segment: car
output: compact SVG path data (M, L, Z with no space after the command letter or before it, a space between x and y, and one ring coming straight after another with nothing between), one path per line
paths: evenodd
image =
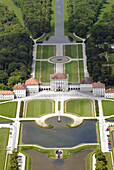
M109 128L107 128L106 131L109 131Z
M110 138L108 138L108 141L111 142Z
M107 137L110 137L110 135L107 135Z
M108 141L108 144L111 144L111 141Z

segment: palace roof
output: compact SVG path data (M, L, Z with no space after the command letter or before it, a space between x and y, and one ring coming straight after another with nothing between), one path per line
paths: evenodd
M93 84L93 88L105 88L105 84L104 84L100 82L96 82L98 83L94 82Z
M86 77L80 80L80 84L92 84L93 82L93 81L90 77Z
M110 88L106 90L105 93L114 93L114 89L113 89Z
M14 86L14 90L17 90L26 89L26 87L24 83L23 84L19 83L15 85Z
M2 90L4 91L0 91L0 94L5 95L13 95L15 93L13 91L7 90Z
M25 82L26 85L38 85L39 83L40 82L36 79L31 77L32 78L30 78L27 80Z
M67 79L67 74L59 73L55 73L51 75L51 79Z

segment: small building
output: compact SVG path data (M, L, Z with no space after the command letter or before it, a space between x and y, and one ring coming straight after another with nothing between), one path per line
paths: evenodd
M93 85L93 80L91 78L87 77L86 77L80 80L80 91L83 92L92 92L93 91L93 87L92 83Z
M27 80L25 82L26 87L28 95L39 92L39 81L37 79L30 77L32 78L30 78Z
M26 97L26 87L24 83L23 84L19 83L14 86L14 91L13 91L15 94L16 99L17 98L21 98Z
M105 90L105 97L108 98L114 98L114 89L110 89L112 88Z
M100 82L96 82L98 83L94 82L93 85L93 94L94 96L103 97L105 96L105 84L104 84Z
M68 78L69 80L68 74L58 73L53 73L55 74L51 74L50 77L50 83L51 91L68 91Z
M0 91L0 99L5 100L14 99L14 92L9 90L2 90L4 91Z
M68 89L71 90L80 90L80 83L78 82L71 82L69 83L68 84Z

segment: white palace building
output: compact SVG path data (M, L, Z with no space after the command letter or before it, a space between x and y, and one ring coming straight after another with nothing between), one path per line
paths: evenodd
M14 90L12 91L6 90L0 91L0 99L7 99L22 98L27 96L32 95L39 92L43 90L54 91L56 92L61 91L65 92L73 90L75 90L86 93L86 92L89 93L93 94L93 96L99 97L114 98L114 89L109 89L105 90L105 84L104 84L100 82L93 82L92 78L86 77L80 80L80 82L68 82L69 78L69 75L67 74L60 73L50 74L50 83L39 83L39 81L37 79L33 78L32 77L25 81L25 83L19 83L14 86Z

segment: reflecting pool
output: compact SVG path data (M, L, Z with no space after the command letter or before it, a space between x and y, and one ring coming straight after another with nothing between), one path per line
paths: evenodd
M55 126L51 129L42 128L38 126L37 125L35 122L22 122L23 126L22 137L22 143L25 144L37 144L48 148L49 147L53 148L54 147L60 148L61 147L70 147L83 143L95 143L97 142L96 129L96 121L94 120L85 120L84 123L79 126L75 128L66 128L65 125L71 123L71 119L66 117L61 117L62 122L57 122L57 117L54 117L47 120L47 123L54 125Z

